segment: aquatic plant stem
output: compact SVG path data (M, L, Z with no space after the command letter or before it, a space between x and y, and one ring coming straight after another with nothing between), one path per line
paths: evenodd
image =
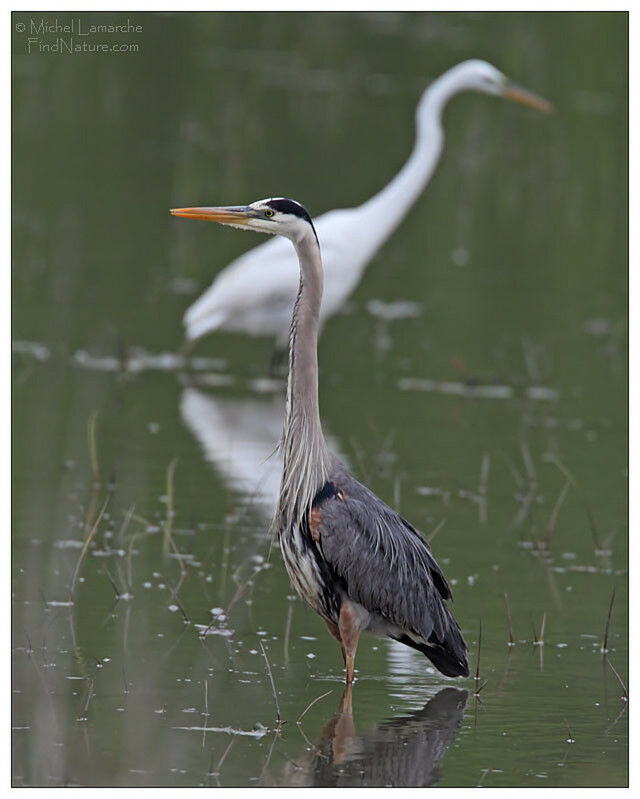
M86 538L73 574L70 589L70 596L72 598L82 562L97 530L99 524L102 518L110 498L108 495L90 531Z
M506 610L508 626L509 637L509 641L508 645L511 647L515 646L515 643L513 634L512 621L509 604L507 592L505 590L504 595L504 599Z
M169 547L172 542L172 532L174 509L173 511L174 499L174 474L178 458L174 457L171 461L167 469L166 482L166 514L164 526L164 539L163 546L164 554L167 555L169 551Z
M604 634L603 643L601 650L604 656L608 651L608 640L609 630L616 590L614 585L611 597L609 607L606 623Z
M263 645L262 640L259 641L263 656L265 660L267 672L270 680L276 708L276 714L277 726L280 727L283 723L281 719L279 704L277 696L277 693L271 669L266 652Z

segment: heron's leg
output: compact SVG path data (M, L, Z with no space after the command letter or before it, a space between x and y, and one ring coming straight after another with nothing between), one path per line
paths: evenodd
M340 645L344 661L346 666L346 656L344 646L342 642L338 625L326 619L324 619L326 625L330 634L337 640Z
M349 601L345 600L341 606L339 617L338 627L344 651L346 672L346 682L348 686L353 682L354 676L354 665L356 652L361 628L359 615L354 607Z

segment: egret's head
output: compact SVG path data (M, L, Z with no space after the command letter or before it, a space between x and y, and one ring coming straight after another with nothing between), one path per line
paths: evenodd
M537 95L511 82L503 73L487 62L480 60L469 60L458 65L451 70L452 77L457 81L459 90L465 89L503 97L514 100L544 112L548 112L552 109L550 103Z
M294 241L298 240L311 231L315 232L312 221L306 209L296 201L285 198L268 198L243 206L213 207L198 207L171 209L170 213L175 216L216 222L246 230L253 230L265 233L282 235Z

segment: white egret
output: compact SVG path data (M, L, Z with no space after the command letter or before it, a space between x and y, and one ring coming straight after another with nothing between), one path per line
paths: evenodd
M355 208L330 211L313 220L322 250L324 267L324 292L320 314L320 330L327 319L338 311L360 282L366 266L398 226L422 192L437 165L443 146L441 119L443 108L453 96L464 91L474 91L509 98L543 111L551 109L546 101L512 83L492 65L480 60L470 60L453 67L432 83L423 93L416 110L416 137L413 151L404 166L388 185L366 202ZM256 336L274 336L277 350L286 350L289 323L298 288L298 263L294 252L285 239L278 237L239 256L218 274L212 284L186 312L183 319L187 341L193 341L215 330L244 333Z

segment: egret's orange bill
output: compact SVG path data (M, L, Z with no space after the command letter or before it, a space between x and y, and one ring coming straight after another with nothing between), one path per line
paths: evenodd
M550 102L539 96L513 83L508 83L503 92L503 96L546 113L551 112L552 106Z
M192 219L208 221L213 221L224 224L227 223L245 225L250 217L245 207L188 207L184 208L170 209L171 215Z

